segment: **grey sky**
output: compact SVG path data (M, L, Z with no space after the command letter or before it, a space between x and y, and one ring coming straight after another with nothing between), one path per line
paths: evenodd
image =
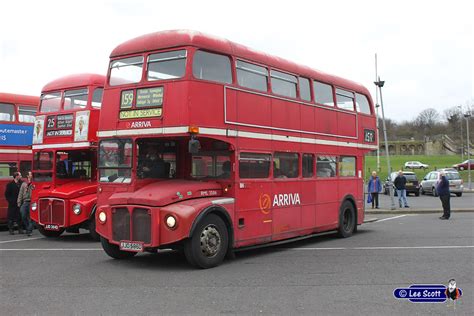
M445 108L474 102L474 24L471 1L393 1L387 4L383 1L242 1L236 2L199 0L195 1L54 1L29 1L2 2L0 25L0 91L5 92L39 95L42 87L50 81L64 75L83 72L106 73L109 55L113 48L122 42L142 34L169 29L191 29L219 36L283 58L362 83L375 95L374 80L374 54L378 52L379 74L386 83L383 92L386 116L399 121L413 118L423 109L433 107L442 112Z

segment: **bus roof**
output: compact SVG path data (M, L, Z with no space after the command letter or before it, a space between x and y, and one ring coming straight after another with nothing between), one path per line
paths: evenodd
M170 30L147 34L127 41L117 46L112 52L110 56L112 58L136 53L140 53L174 47L191 46L235 56L240 58L270 66L274 68L319 80L338 86L369 94L368 90L361 84L316 70L281 58L257 51L240 44L234 43L228 40L195 31L187 30Z
M51 91L72 88L81 86L92 85L99 85L103 86L106 80L106 76L97 74L83 73L85 74L75 74L59 78L52 81L47 84L43 87L42 92L47 91Z
M7 93L0 93L0 102L11 103L15 104L30 105L35 106L37 107L39 103L39 97L35 96L24 95Z

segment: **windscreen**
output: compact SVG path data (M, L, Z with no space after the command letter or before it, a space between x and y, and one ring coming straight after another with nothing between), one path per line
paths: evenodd
M92 168L93 152L88 150L76 150L72 151L60 151L56 152L56 171L55 169L57 179L77 179L86 180L92 178Z
M105 140L100 142L99 149L99 181L102 182L125 183L131 183L132 151L132 140L128 139L114 139L112 140Z

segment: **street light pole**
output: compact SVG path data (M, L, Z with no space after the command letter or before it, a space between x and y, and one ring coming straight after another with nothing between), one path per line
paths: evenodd
M388 180L389 192L391 200L391 210L395 210L396 209L394 200L394 196L393 187L391 179L391 167L389 150L388 143L386 128L385 118L384 113L383 99L382 94L382 89L381 89L384 85L384 81L381 81L379 76L378 80L373 83L379 88L380 96L380 102L382 113L383 132L384 136L385 148L386 156L388 171Z
M376 101L375 105L376 109L376 136L378 140L380 135L379 130L379 108L380 106L378 102L378 89L376 85ZM377 156L377 172L379 172L379 174L381 170L380 167L380 145L379 147L378 145L376 154ZM377 70L377 54L375 54L375 79L376 81L378 77Z
M460 110L460 115L461 139L461 161L464 161L464 151L463 134L463 123L462 119L463 115L462 111L462 107L460 104L458 107Z
M469 189L472 189L471 182L471 168L470 151L470 147L469 128L469 120L471 116L471 115L470 111L465 114L464 113L464 117L466 118L467 139L467 147L468 165L468 185Z

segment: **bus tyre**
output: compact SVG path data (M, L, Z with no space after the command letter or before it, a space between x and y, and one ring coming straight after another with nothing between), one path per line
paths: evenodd
M89 233L92 239L96 241L100 241L100 236L96 231L96 223L94 213L90 219L89 218L89 223L88 227L89 229Z
M228 249L228 233L226 225L220 217L211 213L199 222L191 237L186 240L184 247L184 253L188 262L192 265L203 269L215 267L223 261Z
M134 252L123 251L119 249L119 246L109 243L107 239L100 237L101 243L104 250L109 256L115 259L125 259L133 257L138 253Z
M354 207L352 203L346 200L342 205L340 210L339 221L338 235L343 238L350 237L353 233L357 224Z
M38 231L44 236L48 238L54 238L58 237L64 232L64 228L57 231L52 231L44 229L44 227L40 225L37 225Z

